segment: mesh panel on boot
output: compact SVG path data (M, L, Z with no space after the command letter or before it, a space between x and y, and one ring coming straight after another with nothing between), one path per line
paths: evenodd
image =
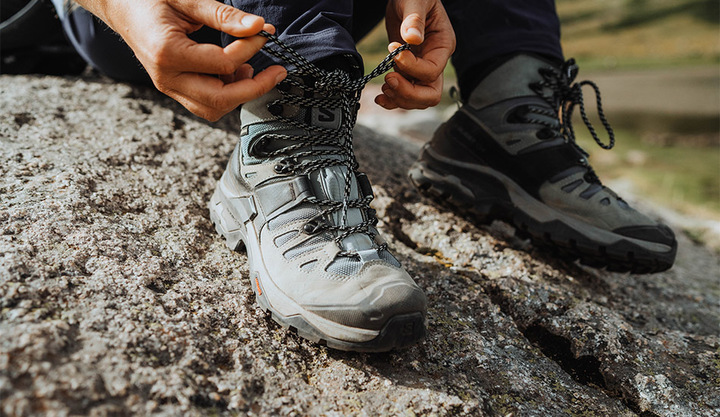
M326 234L320 234L322 235L315 236L303 242L291 249L284 253L285 259L291 259L305 253L319 248L332 240L333 239Z
M284 213L273 219L268 222L268 229L273 230L298 220L309 220L318 214L318 210L312 206L308 206L304 207L301 206L288 212Z
M340 275L345 275L349 276L354 275L360 270L363 264L361 261L354 258L346 257L339 257L329 264L325 271Z
M281 247L293 238L298 235L299 231L291 231L283 234L275 238L274 241L276 247Z

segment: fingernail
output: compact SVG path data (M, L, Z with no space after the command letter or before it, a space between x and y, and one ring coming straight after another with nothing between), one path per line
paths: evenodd
M420 38L421 39L423 39L423 35L422 34L417 28L411 27L406 30L406 35L409 36L416 36Z
M276 84L280 82L285 79L286 75L286 73L284 72L282 72L278 74L275 81Z
M398 80L394 78L390 78L385 82L393 89L397 88L399 84Z
M251 67L245 67L241 69L241 74L242 78L246 79L248 78L252 78L254 74L254 69Z
M246 27L251 27L257 22L260 20L260 17L253 15L245 15L241 20L241 24Z

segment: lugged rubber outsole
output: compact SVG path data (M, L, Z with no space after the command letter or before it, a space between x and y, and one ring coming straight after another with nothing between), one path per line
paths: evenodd
M449 173L454 167L444 170L435 166L443 164L432 160L433 167L426 159L431 159L424 150L421 160L414 163L408 173L409 179L422 195L472 221L481 224L486 224L496 220L503 221L514 226L517 234L523 237L529 237L536 246L553 252L564 259L572 261L577 260L582 264L615 272L629 272L639 274L662 272L673 266L676 248L660 253L651 251L618 234L616 242L603 244L588 238L587 234L562 221L561 217L545 222L536 220L530 213L526 213L514 204L509 196L499 196L495 193L486 191L483 181L488 182L487 186L496 187L500 181L481 175L476 175L470 184ZM590 225L586 225L587 230L598 229ZM513 192L505 188L506 193ZM544 204L535 200L538 205Z
M263 291L265 281L253 264L253 256L248 252L251 286L255 294L256 301L263 311L270 313L273 320L286 329L312 342L342 351L367 352L383 352L408 347L417 343L425 338L426 332L424 315L420 312L398 315L390 318L383 328L379 330L377 336L371 340L360 342L354 342L340 339L327 334L320 330L306 319L302 314L284 315L274 308L267 298L267 291ZM230 249L238 252L247 251L246 240L247 232L242 224L233 221L235 228L231 230L223 225L227 224L229 218L222 218L221 213L229 208L223 202L220 195L221 191L216 189L209 204L210 218L217 233L221 235Z

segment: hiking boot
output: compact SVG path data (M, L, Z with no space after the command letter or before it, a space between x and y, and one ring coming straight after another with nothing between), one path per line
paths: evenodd
M357 112L355 91L334 90L333 81L321 83L311 77L289 77L271 92L242 106L241 114L241 137L210 201L210 216L216 228L233 251L246 247L249 262L250 278L258 303L282 326L295 330L300 336L335 349L358 351L385 351L414 344L425 336L426 299L423 292L391 253L375 227L377 219L369 204L373 196L368 178L358 171L352 148L352 130ZM335 75L347 81L346 77L336 70Z
M578 70L572 59L559 67L534 56L521 54L511 57L489 73L471 93L468 100L453 117L439 128L409 171L410 179L421 193L449 206L454 210L476 221L487 222L497 219L513 224L520 233L529 235L534 243L551 247L568 259L580 259L581 263L614 271L630 271L634 273L651 273L665 270L673 266L677 245L672 229L636 211L610 189L602 185L587 160L588 154L577 145L571 122L572 109L579 103L584 121L598 144L607 150L614 145L614 135L603 114L597 85L588 81L572 84ZM596 90L599 116L611 138L608 146L601 142L585 114L581 85L590 85Z

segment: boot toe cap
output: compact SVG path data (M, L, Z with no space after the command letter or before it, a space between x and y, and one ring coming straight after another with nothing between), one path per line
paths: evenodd
M669 227L663 224L659 224L655 225L629 226L619 228L614 230L613 232L626 237L666 245L673 248L677 245L674 233Z

